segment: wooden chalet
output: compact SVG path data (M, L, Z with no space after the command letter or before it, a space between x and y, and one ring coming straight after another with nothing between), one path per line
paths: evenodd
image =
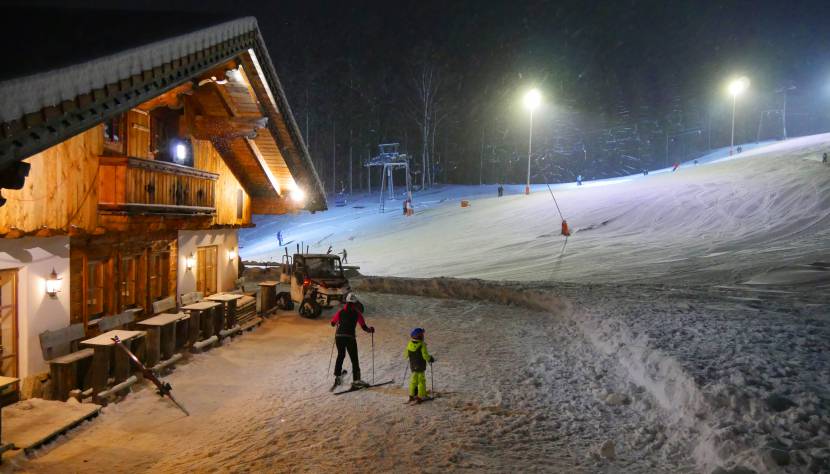
M87 335L96 333L95 323L133 307L142 318L151 315L153 302L195 291L208 294L232 289L238 276L238 229L252 226L252 215L326 210L325 196L254 18L229 20L186 16L173 18L137 13L75 11L45 15L20 10L18 18L33 17L42 35L49 35L49 42L25 45L32 35L22 36L15 52L18 68L5 68L0 77L0 330L0 375L24 379L48 372L38 334L81 322ZM70 28L77 32L62 39L60 32Z

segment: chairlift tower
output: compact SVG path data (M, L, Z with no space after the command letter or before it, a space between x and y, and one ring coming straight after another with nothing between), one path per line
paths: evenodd
M406 154L400 154L398 150L400 143L389 143L387 144L379 144L379 154L367 160L363 165L369 169L369 191L371 194L371 167L382 167L382 179L380 191L379 208L380 212L384 212L386 199L395 200L394 179L394 170L401 168L405 171L406 196L411 200L412 199L411 186L411 179L408 158Z

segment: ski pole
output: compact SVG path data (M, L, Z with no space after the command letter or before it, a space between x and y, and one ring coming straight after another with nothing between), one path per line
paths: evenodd
M327 371L327 377L330 372L331 362L333 357L333 353L335 345L335 342L336 338L332 340L332 344L330 354L330 358Z
M374 352L374 332L372 332L371 335L372 358L372 384L376 383L375 382Z
M408 369L408 364L405 364L405 369L404 374L402 379L405 385L405 380Z
M430 365L431 383L432 388L431 391L431 396L435 397L434 384L434 371L433 364L431 361L429 365Z

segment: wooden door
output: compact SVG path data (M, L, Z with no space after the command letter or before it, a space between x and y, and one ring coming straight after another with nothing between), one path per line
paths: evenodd
M0 376L18 377L18 332L17 309L17 269L10 270L0 270Z
M217 270L216 266L218 251L218 246L198 247L196 264L197 274L197 291L202 292L205 297L216 293L217 283Z
M133 109L126 113L127 131L128 135L127 144L127 156L142 158L152 158L150 151L151 146L150 131L150 118L148 113L142 110L137 109Z

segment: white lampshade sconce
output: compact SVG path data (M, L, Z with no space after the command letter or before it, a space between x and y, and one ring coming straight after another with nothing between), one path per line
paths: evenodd
M236 257L236 251L234 248L230 248L227 253L229 262L230 261L233 261Z
M57 293L61 292L62 284L62 279L58 277L58 276L54 268L53 268L51 273L46 280L46 294L52 298L57 298Z
M194 255L192 254L191 254L185 258L185 265L187 270L191 270L194 268L196 260Z

